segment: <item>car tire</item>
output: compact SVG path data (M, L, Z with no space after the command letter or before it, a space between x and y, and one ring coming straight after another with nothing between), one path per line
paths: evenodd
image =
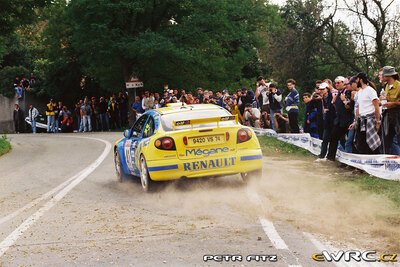
M243 182L248 183L252 180L261 178L262 176L262 169L259 169L259 170L243 173L241 173L241 177L243 181Z
M154 187L153 184L154 183L151 179L149 174L146 161L144 156L142 155L141 154L140 161L140 179L143 191L146 192L150 192L153 188Z
M129 176L123 172L121 161L121 158L117 149L116 149L114 154L114 158L115 168L118 180L118 182L122 182L121 183L128 179Z

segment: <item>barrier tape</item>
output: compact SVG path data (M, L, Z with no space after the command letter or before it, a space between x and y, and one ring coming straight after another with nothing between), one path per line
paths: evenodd
M400 156L383 154L375 155L365 155L348 153L338 150L337 149L336 159L340 162L345 164L362 170L376 177L389 180L400 180ZM308 133L298 134L277 134L274 130L268 129L255 129L253 128L257 136L268 136L276 138L284 142L292 144L307 150L313 154L318 155L320 154L322 141L312 137Z

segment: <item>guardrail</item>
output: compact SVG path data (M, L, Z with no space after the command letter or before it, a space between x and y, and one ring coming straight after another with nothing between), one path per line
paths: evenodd
M335 158L340 162L362 170L376 177L391 180L400 180L400 156L382 154L374 155L365 155L348 153L338 150ZM308 133L298 134L277 134L274 130L268 129L257 129L253 128L257 136L261 136L265 135L276 138L279 140L292 144L307 150L316 156L320 154L322 140L311 137Z

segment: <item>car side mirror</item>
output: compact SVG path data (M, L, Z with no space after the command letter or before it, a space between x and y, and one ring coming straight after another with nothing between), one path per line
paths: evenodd
M126 129L124 132L124 137L129 138L130 133L130 129Z

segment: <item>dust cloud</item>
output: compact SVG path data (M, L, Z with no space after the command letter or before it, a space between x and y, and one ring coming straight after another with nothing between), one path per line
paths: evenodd
M221 221L228 222L240 235L241 223L256 222L259 216L264 216L272 220L290 224L300 231L313 233L339 247L374 249L380 252L400 252L399 240L400 236L400 212L389 199L360 189L356 186L349 183L343 183L343 175L350 175L333 164L325 163L314 163L312 159L305 158L292 160L288 158L266 157L264 161L263 177L255 179L248 184L244 183L239 175L215 178L193 179L181 180L159 184L155 192L148 194L141 192L140 181L120 188L131 194L142 194L144 203L153 203L151 209L164 210L166 214L172 210L183 220L190 218L198 223L192 227L204 227L211 224L217 225ZM257 193L262 203L262 209L252 202L247 193L248 189Z

